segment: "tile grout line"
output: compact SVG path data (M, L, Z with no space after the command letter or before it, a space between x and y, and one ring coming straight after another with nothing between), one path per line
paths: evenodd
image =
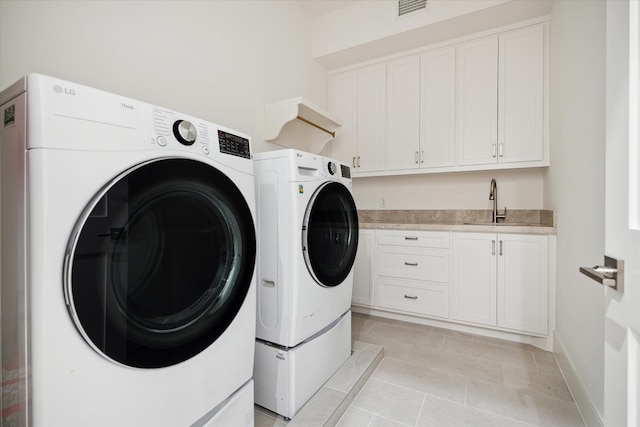
M419 412L418 411L418 416L414 424L414 427L417 427L419 421L423 411L426 399L427 394L424 394Z

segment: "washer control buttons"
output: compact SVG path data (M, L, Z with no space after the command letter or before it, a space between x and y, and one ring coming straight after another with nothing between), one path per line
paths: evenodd
M197 131L195 126L191 123L187 121L183 120L179 120L175 122L174 121L173 130L174 135L179 142L186 146L190 146L196 141L197 135Z
M156 142L157 140L158 145L163 147L167 145L167 141L165 137L163 136L158 136Z
M205 145L203 145L202 150L204 154L208 155L210 154L210 150L209 146Z
M330 175L334 175L337 171L337 167L335 163L333 162L328 162L327 168Z

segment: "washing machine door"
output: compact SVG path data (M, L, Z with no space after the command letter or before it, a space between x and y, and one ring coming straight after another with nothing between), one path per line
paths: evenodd
M340 285L350 273L355 259L358 243L358 234L359 230L357 212L354 200L346 186L338 182L327 182L319 187L312 196L306 210L303 222L302 235L302 249L308 271L318 284L327 287L332 287Z
M141 164L117 177L99 193L79 220L70 241L65 262L65 294L71 315L81 333L89 344L105 357L120 364L140 368L158 368L180 363L198 354L212 344L231 324L247 296L255 264L255 231L251 212L242 193L228 177L211 166L201 162L184 159L160 159Z

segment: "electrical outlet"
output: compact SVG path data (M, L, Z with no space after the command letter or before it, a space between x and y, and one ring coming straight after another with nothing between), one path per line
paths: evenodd
M380 209L381 208L386 208L386 198L385 196L381 196L379 202Z

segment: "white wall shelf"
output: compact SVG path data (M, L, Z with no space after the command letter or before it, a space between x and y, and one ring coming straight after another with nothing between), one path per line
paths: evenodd
M321 152L326 144L336 136L336 129L342 126L340 121L328 112L316 106L302 97L297 97L281 101L265 104L264 131L264 140L286 147L298 149L317 154Z

